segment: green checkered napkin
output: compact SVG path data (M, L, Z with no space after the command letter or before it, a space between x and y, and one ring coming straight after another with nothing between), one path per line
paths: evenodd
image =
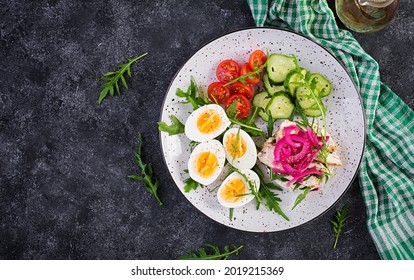
M408 106L385 85L380 80L378 63L365 52L349 31L339 29L335 22L335 18L326 1L320 0L271 0L247 0L250 7L257 26L274 26L292 29L329 49L342 63L351 75L362 97L366 115L367 131L367 140L365 153L359 172L359 180L368 215L367 226L379 253L381 259L414 259L414 149L414 113Z

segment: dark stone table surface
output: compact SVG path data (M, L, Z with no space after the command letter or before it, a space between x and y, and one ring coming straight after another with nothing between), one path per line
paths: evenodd
M162 101L172 78L189 56L205 43L228 32L255 25L246 1L228 0L198 1L65 0L29 1L1 1L0 16L0 259L173 259L206 243L222 246L226 244L240 244L245 245L237 259L379 259L378 254L366 228L366 212L357 180L335 207L311 222L294 229L275 233L248 233L226 227L208 218L189 203L174 184L163 161L157 125ZM401 1L400 10L391 26L377 33L355 35L366 51L379 62L383 81L413 108L412 88L414 73L414 16L413 1ZM147 50L150 55L132 67L133 78L128 80L130 87L123 95L107 99L100 107L97 103L100 82L96 81L103 73L113 70L116 65ZM144 138L144 159L153 164L155 176L160 180L159 195L166 205L160 207L139 182L131 181L126 175L138 171L132 155L138 144L137 133L142 131ZM337 248L333 250L333 232L329 221L340 206L345 203L350 205L350 217Z

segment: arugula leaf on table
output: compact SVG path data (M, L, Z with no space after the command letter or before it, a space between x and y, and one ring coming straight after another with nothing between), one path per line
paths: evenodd
M158 191L159 184L157 179L153 178L153 173L151 164L145 164L142 159L141 149L142 145L142 137L141 133L138 134L139 142L138 147L136 152L135 155L135 160L139 167L141 171L141 176L135 174L133 175L129 175L128 178L139 181L143 182L148 192L155 197L159 204L159 205L163 205L157 194L157 189Z
M166 124L166 122L157 122L159 131L166 132L171 136L174 135L184 133L185 129L185 128L184 124L180 122L180 121L176 116L172 115L170 115L170 119L172 120L173 124L169 125Z
M292 210L305 199L311 190L311 188L310 187L306 187L303 192L303 193L298 195L294 203L294 205L291 210Z
M128 89L128 84L127 86L126 80L124 76L125 71L130 78L131 76L131 65L138 60L149 54L147 52L143 54L132 59L128 59L128 62L124 64L121 64L117 66L119 69L115 71L105 73L100 80L106 81L107 82L99 87L103 89L102 90L98 99L98 104L101 104L103 100L108 96L108 92L110 96L114 96L115 90L119 96L121 94L119 84L120 79L126 89Z
M238 246L232 245L232 250L231 247L227 245L224 248L222 252L220 251L219 247L209 244L205 244L205 248L200 248L195 251L190 252L186 255L180 256L176 259L179 260L226 260L231 255L238 255L240 249L244 247L242 246Z
M201 94L194 78L192 76L191 79L190 84L186 92L178 88L176 92L176 96L184 98L187 100L179 103L185 104L190 103L193 107L194 111L195 110L200 107L210 103L205 96L201 96Z
M331 221L335 234L335 242L333 248L336 248L338 242L339 236L342 230L346 220L349 218L348 208L348 204L345 204L341 209L341 210L336 212L335 217L336 221Z

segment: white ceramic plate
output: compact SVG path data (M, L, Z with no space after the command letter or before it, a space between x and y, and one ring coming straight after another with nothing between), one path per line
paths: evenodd
M183 172L187 167L188 159L190 155L190 141L184 134L171 136L166 133L160 133L163 155L171 175L178 188L191 203L203 213L212 219L229 227L252 232L269 232L285 230L301 225L317 217L334 205L350 186L356 175L363 153L365 141L365 125L363 109L360 97L353 82L344 67L325 49L307 38L292 32L271 28L252 28L234 32L215 39L198 50L180 69L171 83L162 108L161 120L171 124L169 116L173 114L184 123L192 111L192 107L187 104L179 104L176 94L177 87L186 90L189 84L192 75L199 85L206 87L216 79L215 70L220 61L231 58L238 61L240 65L248 60L249 55L253 50L260 49L270 53L295 54L301 66L314 73L320 73L329 79L333 86L333 92L323 101L327 106L327 121L328 131L338 145L339 155L343 161L344 166L336 168L333 175L329 180L328 184L322 186L319 191L311 192L304 201L293 210L291 209L296 198L299 193L288 191L278 192L281 199L281 207L290 219L288 222L276 213L268 211L262 207L256 210L254 201L240 208L234 209L234 219L230 222L228 209L221 206L216 197L216 191L210 191L220 183L215 183L188 193L184 192L184 181L189 175Z

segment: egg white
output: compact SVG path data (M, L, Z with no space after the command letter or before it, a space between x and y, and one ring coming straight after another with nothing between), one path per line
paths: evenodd
M220 106L216 104L210 104L201 107L192 112L188 118L185 124L185 134L190 140L198 142L202 142L210 140L215 138L224 132L231 122L228 118L224 109ZM207 110L213 110L217 112L222 122L221 126L217 128L214 132L206 134L200 131L197 126L197 121L200 115Z
M239 135L239 139L243 139L246 144L246 151L244 155L238 158L233 158L231 154L227 152L226 145L227 139L232 133L237 134L239 130L237 126L226 131L223 137L223 145L225 150L227 161L234 167L240 170L243 169L251 169L256 164L257 158L257 150L255 144L253 140L244 130L240 129Z
M221 143L217 140L213 139L205 142L203 142L197 145L191 154L188 163L188 171L191 178L195 181L203 185L207 185L213 183L221 173L223 169L225 161L225 154L224 149ZM196 169L196 160L199 154L203 152L208 152L206 151L213 153L217 158L218 166L211 176L206 178L199 175Z
M217 192L217 198L219 202L223 207L230 208L236 208L245 205L254 199L254 195L250 194L241 197L238 201L234 202L228 202L222 198L221 193L225 186L228 182L238 178L244 182L245 186L245 193L251 193L250 187L244 176L243 176L237 172L233 172L223 181L219 188ZM254 185L255 191L258 191L260 187L260 180L258 175L254 171L250 170L240 170L239 172L245 175L249 181Z

